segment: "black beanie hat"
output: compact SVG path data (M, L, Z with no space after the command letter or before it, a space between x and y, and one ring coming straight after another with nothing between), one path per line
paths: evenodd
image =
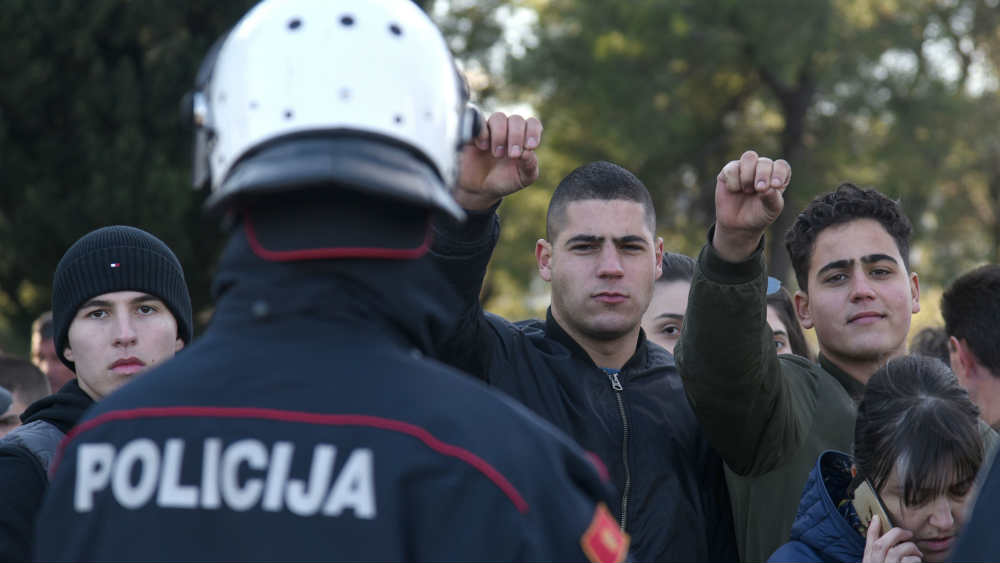
M52 307L55 349L61 361L75 371L75 365L64 357L69 327L80 306L95 296L118 291L135 291L147 293L162 300L174 316L178 330L178 337L188 345L193 334L192 307L181 264L169 247L158 238L142 230L127 226L110 226L95 230L82 237L67 250L56 268L53 283Z

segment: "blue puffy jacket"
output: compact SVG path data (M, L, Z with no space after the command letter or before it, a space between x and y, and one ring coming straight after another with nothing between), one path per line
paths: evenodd
M846 454L835 451L825 451L818 459L807 480L792 528L790 541L782 546L768 559L773 562L860 562L864 554L865 538L856 527L859 522L852 504L847 501L847 490L852 478L850 470L852 459Z

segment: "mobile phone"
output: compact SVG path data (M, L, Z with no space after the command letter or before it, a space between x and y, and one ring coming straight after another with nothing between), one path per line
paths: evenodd
M856 488L854 493L853 504L863 526L867 530L871 520L874 515L878 515L882 524L881 534L885 533L894 526L888 512L874 488L866 478Z

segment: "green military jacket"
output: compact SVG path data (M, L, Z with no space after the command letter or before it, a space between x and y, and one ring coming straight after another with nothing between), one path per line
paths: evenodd
M787 540L805 482L820 453L828 449L852 453L856 407L865 386L821 356L818 364L797 356L777 354L766 318L766 271L762 253L763 243L747 261L735 264L722 260L709 243L702 250L697 261L681 338L674 353L688 398L709 440L725 462L739 552L742 561L764 561ZM988 448L996 444L996 434L981 422Z

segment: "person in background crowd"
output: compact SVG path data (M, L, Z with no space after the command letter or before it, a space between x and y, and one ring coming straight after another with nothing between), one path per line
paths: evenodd
M949 339L944 327L924 327L913 336L910 341L910 353L939 359L945 364L950 366L950 355L948 347L948 343Z
M941 296L941 311L944 321L951 367L980 410L985 421L995 428L1000 427L1000 265L986 265L965 273L953 282Z
M641 326L648 339L672 353L682 330L684 313L686 309L689 289L694 270L694 259L682 254L664 251L663 258L662 274L656 281L651 301L642 317Z
M772 332L775 345L778 354L792 354L811 359L811 354L793 304L792 299L787 290L781 285L779 279L768 277L768 291L766 299L767 309L767 322Z
M59 542L38 541L40 560L235 560L622 561L629 543L607 510L614 496L597 466L562 434L510 400L433 360L432 331L456 313L458 297L425 258L433 212L462 216L451 195L460 168L459 148L473 139L478 115L467 106L467 93L442 36L418 6L407 0L265 0L247 13L205 59L193 98L196 122L195 185L210 184L209 211L232 213L231 231L214 280L215 310L210 328L182 355L98 404L69 440L41 517L59 532ZM537 175L537 159L531 151L492 164L491 179L502 184Z
M671 354L648 342L640 322L649 304L662 267L662 240L655 236L655 213L648 190L634 174L613 163L601 161L583 165L570 173L556 187L548 207L545 238L536 242L536 259L540 276L551 285L551 303L546 319L513 323L484 311L478 297L485 272L501 229L496 210L502 198L531 184L530 180L502 186L471 181L482 190L459 190L457 200L470 217L462 227L443 220L436 222L431 257L463 297L463 312L438 341L440 358L514 397L564 431L605 464L621 497L611 506L621 529L630 534L637 561L723 561L736 559L729 503L720 459L707 443L680 386ZM509 125L516 119L497 112L490 117L490 140L466 151L483 170L469 169L469 175L484 179L493 163L535 145L541 132L539 123Z
M0 413L4 413L2 419L0 419L0 431L2 431L4 435L20 423L18 415L12 415L7 413L13 403L13 398L9 391L0 386Z
M663 347L672 353L682 331L691 281L694 273L695 261L686 255L664 251L663 264L663 273L654 286L654 295L642 319L642 327L649 340ZM809 358L809 350L790 297L778 279L768 277L767 320L773 334L775 346L779 354L791 353Z
M31 344L31 362L47 375L52 391L57 391L76 375L59 359L53 339L52 311L45 311L32 323Z
M785 239L800 290L794 296L797 313L804 329L815 329L820 351L818 364L795 355L778 355L763 317L767 278L763 255L763 233L781 212L791 173L788 163L747 152L721 169L716 186L716 222L698 259L681 339L677 348L677 362L687 392L709 440L726 462L742 561L764 560L787 540L804 484L819 454L826 450L851 451L856 406L871 375L889 359L904 354L911 315L919 310L918 274L909 270L910 222L898 204L877 191L843 183L835 191L817 196L796 219ZM992 446L997 435L982 423L983 438Z
M0 482L5 484L0 493L0 561L31 560L36 521L49 480L49 472L61 440L76 426L84 411L145 371L171 359L192 337L192 310L181 264L165 243L143 230L126 226L108 226L84 235L66 251L56 268L53 283L53 332L59 359L77 375L57 392L32 403L21 416L23 424L0 441ZM57 545L68 530L43 517L37 521L48 543Z
M10 392L12 400L8 407L0 410L0 437L4 436L20 424L20 417L29 405L51 393L48 380L42 372L30 362L19 358L4 356L0 356L0 387Z
M974 481L985 456L978 424L978 410L948 367L936 359L922 356L903 356L891 360L870 378L859 407L855 428L854 460L846 453L829 451L822 454L811 471L791 533L791 540L772 555L770 562L817 562L948 561L962 529ZM887 513L871 517L857 489L868 483Z

